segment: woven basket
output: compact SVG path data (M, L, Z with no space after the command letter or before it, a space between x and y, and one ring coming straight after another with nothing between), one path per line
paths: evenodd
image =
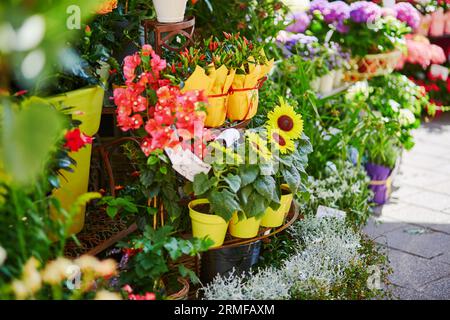
M377 76L386 75L392 73L394 69L398 63L401 57L401 52L396 50L388 53L367 55L365 57L353 59L350 64L351 64L351 70L345 73L344 79L351 82L363 80L371 78Z

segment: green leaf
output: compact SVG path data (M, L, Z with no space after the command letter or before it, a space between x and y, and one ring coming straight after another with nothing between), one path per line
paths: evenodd
M259 167L256 165L245 165L240 167L240 171L239 173L241 180L241 186L243 187L249 184L254 182L257 177L259 173Z
M113 218L117 215L118 211L118 207L113 206L109 206L106 208L106 212L110 218L115 219Z
M222 217L227 221L231 220L232 215L235 211L239 211L241 209L239 204L236 198L236 195L227 190L218 191L214 190L208 195L208 199L210 203L211 209L213 213Z
M170 256L173 261L177 260L182 254L181 247L180 249L179 244L176 238L172 237L164 244L164 248L166 249Z
M265 198L274 201L278 200L279 203L279 199L275 196L276 190L276 183L273 177L271 176L261 176L257 178L253 184L256 191Z
M158 209L153 207L147 207L146 209L148 214L152 216L156 214L158 211Z
M155 164L158 163L159 159L159 158L153 155L151 156L147 159L147 164L150 166Z
M194 180L193 185L194 194L197 196L205 194L211 187L211 184L208 177L205 173L202 172L194 176Z
M256 216L260 216L264 214L268 206L268 200L266 199L257 192L252 192L250 196L249 197L247 204L243 207L243 210L245 214L248 218Z
M228 174L224 179L230 187L232 191L236 193L240 188L241 184L241 179L240 177L236 175Z
M301 178L300 174L295 167L284 167L282 171L283 176L290 189L293 193L296 193L298 189L301 182Z
M159 171L163 174L166 175L168 171L167 167L160 167Z

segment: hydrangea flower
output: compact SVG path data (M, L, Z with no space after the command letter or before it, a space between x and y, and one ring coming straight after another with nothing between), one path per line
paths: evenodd
M308 28L311 21L311 19L307 13L305 12L296 12L291 15L290 19L294 21L294 23L290 25L286 28L287 31L297 33L303 33Z
M366 23L369 21L373 21L381 16L381 8L376 4L372 2L364 1L358 1L350 4L350 16L351 20L357 23Z
M420 15L418 11L409 3L405 2L400 2L395 5L394 9L396 12L396 18L401 21L406 23L407 24L414 30L419 27L420 21Z

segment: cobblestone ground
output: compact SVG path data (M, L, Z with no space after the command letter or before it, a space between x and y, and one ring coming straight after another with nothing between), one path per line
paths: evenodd
M399 172L394 181L394 190L391 200L378 211L379 217L372 217L365 229L366 233L382 245L387 247L390 262L394 272L390 278L393 285L393 294L400 299L450 299L450 114L448 113L432 122L425 124L413 134L416 139L416 145L410 152L404 152Z

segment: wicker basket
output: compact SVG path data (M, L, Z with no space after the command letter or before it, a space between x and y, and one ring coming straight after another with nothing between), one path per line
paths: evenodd
M346 72L344 79L351 82L363 80L371 78L377 76L386 75L393 72L401 57L401 52L396 50L388 53L367 55L365 57L353 59L351 62L351 67L350 71Z

